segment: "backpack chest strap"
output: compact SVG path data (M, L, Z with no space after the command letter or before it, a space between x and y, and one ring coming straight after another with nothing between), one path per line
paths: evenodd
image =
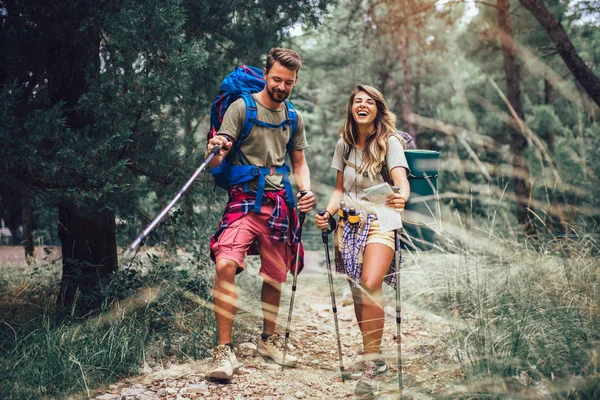
M280 167L255 167L258 171L258 184L256 200L254 208L254 213L259 213L265 188L266 178L267 175L271 175L278 174L282 175L282 182L284 186L286 192L286 196L290 205L294 208L295 204L292 189L288 177L290 170L287 165L284 165Z
M285 132L286 128L287 130L286 125L292 126L294 122L295 121L291 119L287 119L283 121L278 124L273 124L258 120L258 119L254 118L250 118L249 121L258 126L274 129L282 128Z
M259 214L265 189L266 181L266 176L271 175L281 175L283 184L285 189L288 202L291 207L295 206L292 188L288 177L289 175L290 169L287 165L266 167L258 167L250 165L243 165L239 166L229 166L229 180L230 186L232 186L245 183L245 188L247 191L247 182L255 178L258 178L258 183L254 212Z

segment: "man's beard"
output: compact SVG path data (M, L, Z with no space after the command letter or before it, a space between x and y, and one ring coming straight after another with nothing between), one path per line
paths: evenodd
M288 92L282 91L275 89L268 89L267 87L267 92L269 96L272 101L278 103L282 103L289 97L290 93ZM279 97L275 96L279 95Z

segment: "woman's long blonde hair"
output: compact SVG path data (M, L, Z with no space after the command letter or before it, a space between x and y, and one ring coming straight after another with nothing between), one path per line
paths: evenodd
M372 179L379 174L386 156L388 145L388 135L396 133L396 116L388 108L384 97L380 91L373 87L366 85L357 85L349 97L346 107L347 116L344 125L340 131L340 134L346 146L351 146L356 147L358 142L359 134L358 126L352 115L352 107L356 94L362 91L366 93L375 100L378 113L374 121L375 131L366 138L365 150L363 152L363 160L362 165L358 168L357 173L363 174L365 171Z

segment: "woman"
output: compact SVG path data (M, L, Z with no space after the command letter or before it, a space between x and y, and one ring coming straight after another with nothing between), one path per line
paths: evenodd
M377 393L376 374L385 372L386 366L380 354L380 347L384 325L384 311L382 297L382 284L384 280L394 288L396 283L394 256L395 247L393 230L382 232L377 218L378 206L369 200L362 190L384 182L383 173L400 189L388 196L385 205L401 214L411 191L407 177L409 172L404 150L404 140L396 134L396 116L389 111L383 96L377 89L366 85L358 85L351 94L346 107L347 115L345 123L340 132L341 138L337 143L331 166L337 170L336 186L324 212L314 218L317 227L322 230L326 229L330 216L335 215L340 208L340 202L345 205L346 215L351 208L361 217L358 223L340 217L336 237L336 271L347 274L352 292L356 317L362 334L364 359L351 368L351 377L359 379L355 389L356 396L367 397Z

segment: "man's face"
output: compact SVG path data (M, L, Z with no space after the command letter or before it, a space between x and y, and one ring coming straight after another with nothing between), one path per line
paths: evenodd
M297 75L296 71L290 70L283 66L278 62L275 62L268 74L265 75L266 87L268 95L273 102L280 103L284 102L290 95L293 87L297 81Z

